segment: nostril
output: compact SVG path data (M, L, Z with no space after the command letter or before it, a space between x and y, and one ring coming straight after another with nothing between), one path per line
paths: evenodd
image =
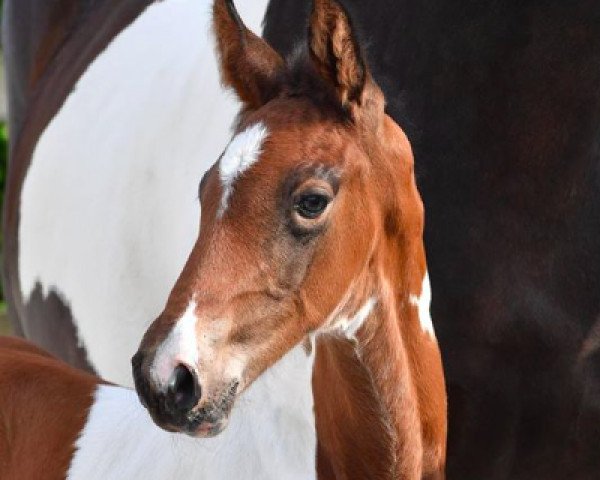
M187 413L196 405L201 395L200 387L195 377L191 371L187 366L180 364L175 369L169 380L167 388L167 399L169 408L176 413Z

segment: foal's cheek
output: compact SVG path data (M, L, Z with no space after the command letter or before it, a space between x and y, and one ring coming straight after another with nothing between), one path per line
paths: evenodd
M295 238L291 233L287 233L274 247L265 260L269 264L273 265L273 260L276 261L275 283L277 287L283 293L289 295L293 294L299 290L304 282L310 267L315 248L315 241L303 242L302 239Z

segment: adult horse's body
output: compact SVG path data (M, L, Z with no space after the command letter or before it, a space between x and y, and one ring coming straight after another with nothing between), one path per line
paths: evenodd
M345 2L370 45L369 58L374 74L389 99L388 109L405 129L413 143L427 215L426 238L433 290L433 318L444 356L449 392L449 478L595 479L600 468L597 450L600 434L597 322L600 309L600 188L597 140L600 136L600 6L595 2L531 2L507 5L486 1L471 5L447 1L357 2ZM36 319L46 293L55 291L60 295L48 297L60 323L70 316L58 298L70 304L76 318L80 302L91 302L94 322L114 320L127 342L109 349L99 331L78 327L90 361L100 372L117 379L126 377L108 357L121 363L144 326L125 323L129 318L145 323L158 309L190 244L174 247L170 255L138 250L168 229L159 224L143 233L124 212L119 228L100 217L100 229L89 234L104 245L71 252L64 238L74 238L85 212L72 219L57 238L46 237L38 244L32 244L42 227L28 229L19 223L19 203L33 211L47 205L60 213L59 220L83 202L73 189L84 182L83 177L57 182L43 169L28 201L20 196L29 163L37 138L55 112L39 99L52 78L63 79L63 73L23 59L22 44L7 42L9 63L21 79L12 78L13 152L5 233L9 298L25 332L36 338ZM272 1L264 34L279 49L286 52L302 32L298 18L309 10L303 2ZM108 38L140 13L144 2L127 1L118 22L99 11L86 17L100 23L114 20L113 29L94 29ZM113 212L129 208L108 179L101 189L90 174L83 188L101 204L114 198ZM98 268L105 268L107 283L97 283L98 297L79 300L69 285L103 279ZM72 165L119 135L84 140L91 148L83 154L74 154ZM55 174L62 172L62 151L39 159ZM170 196L135 186L140 204ZM136 170L135 179L143 169L144 160L128 154L119 163ZM67 135L77 123L77 115L61 138L66 147L77 145L79 135ZM118 101L107 96L80 126ZM37 95L23 96L24 77L36 79ZM68 43L40 41L43 35L30 39L33 51L44 45L68 47ZM128 117L126 127L147 131L148 117L139 123ZM56 341L51 331L40 330L36 339L47 344ZM156 28L145 40L169 45ZM36 5L45 26L52 16L39 1ZM56 260L43 273L34 271L45 257ZM70 41L81 35L72 25L83 25L73 13ZM57 193L70 193L67 203L50 203ZM26 17L7 15L9 25L20 26ZM35 3L16 0L7 4L16 10ZM175 8L176 0L167 0L150 8ZM75 72L61 92L64 99L76 77ZM141 76L134 77L133 89L144 88ZM62 59L46 53L50 67ZM110 247L121 256L101 257ZM144 63L135 54L124 64ZM120 122L104 121L108 133ZM156 98L170 91L164 89L143 98ZM45 34L60 39L61 28ZM121 110L115 105L112 118L119 118ZM110 160L117 149L100 155ZM36 277L44 287L36 295ZM189 243L195 234L188 225ZM20 271L28 264L31 273ZM118 96L116 83L110 89Z
M225 94L219 84L210 29L210 1L176 0L155 3L137 0L89 2L74 0L55 3L31 1L5 3L7 62L11 95L11 158L5 216L5 289L16 329L65 360L123 384L132 384L126 366L150 319L157 314L193 242L197 229L196 182L229 138L229 128L238 108L236 102ZM242 4L241 12L251 26L258 27L267 0Z

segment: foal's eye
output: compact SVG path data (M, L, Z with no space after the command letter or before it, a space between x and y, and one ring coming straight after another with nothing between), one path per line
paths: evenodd
M314 219L320 216L324 211L330 202L330 198L324 195L313 193L301 196L295 203L294 208L301 217L308 219Z

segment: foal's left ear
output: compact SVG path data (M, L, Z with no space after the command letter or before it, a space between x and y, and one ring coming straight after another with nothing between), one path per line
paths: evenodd
M213 7L213 24L217 42L217 49L220 59L221 76L223 84L234 89L240 99L247 107L252 109L260 107L276 96L281 89L282 83L281 78L285 67L283 60L277 52L261 38L256 35L247 28L242 21L234 5L232 0L215 0Z
M383 101L380 91L371 78L360 47L354 33L349 16L337 0L314 0L309 27L309 50L311 59L320 75L333 87L343 108L351 112L361 107L375 89Z

